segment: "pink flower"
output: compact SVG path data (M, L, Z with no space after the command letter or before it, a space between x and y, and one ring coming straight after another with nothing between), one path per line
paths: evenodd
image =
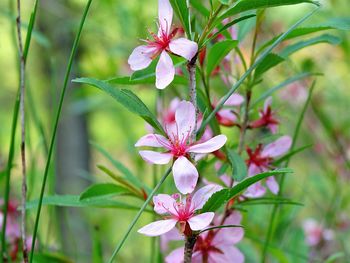
M129 58L128 62L132 70L140 70L149 66L152 60L160 55L160 57L156 69L156 87L159 89L164 89L174 80L175 70L171 57L167 53L172 53L183 57L188 60L190 60L194 57L198 50L198 44L185 38L174 39L174 38L178 30L177 28L171 30L173 14L173 10L168 0L158 0L158 16L159 22L158 35L151 33L154 40L146 40L147 45L142 45L135 48Z
M139 152L142 158L149 163L158 164L168 164L174 157L175 159L172 169L173 174L176 187L183 194L191 193L195 188L198 178L198 172L196 168L189 159L189 153L204 154L213 152L221 148L225 144L227 139L225 135L218 135L202 143L198 143L192 142L190 136L195 126L195 108L190 102L182 101L177 108L175 115L175 122L171 125L165 126L167 137L157 134L149 134L142 137L135 145L137 147L144 146L165 148L167 152L159 152L148 150L143 150Z
M304 231L306 236L306 240L307 244L311 246L315 246L319 244L322 241L329 241L333 239L334 238L334 234L332 230L328 229L326 229L314 219L309 218L304 221L303 226Z
M227 107L237 107L241 105L244 101L244 98L240 95L236 93L236 94L231 95L227 101L224 104L226 107L220 110L216 113L216 117L219 123L220 124L224 126L229 126L227 127L233 126L237 124L237 112L236 114L233 110ZM215 105L214 103L213 108L215 108L216 104Z
M232 262L239 263L244 262L244 256L234 245L241 241L244 235L244 232L242 228L220 228L222 229L211 230L200 234L195 245L192 260L193 263L207 262L210 263L223 263ZM182 247L175 250L168 255L165 259L165 263L179 263L183 262L184 248ZM239 212L234 211L224 221L223 225L239 225L241 221L242 217Z
M253 128L267 127L271 132L271 133L275 134L277 131L278 126L279 122L275 117L275 113L271 110L272 97L270 97L265 100L264 109L259 112L260 118L257 120L252 122L250 125Z
M166 194L159 194L153 198L155 212L161 215L164 215L166 219L153 222L145 226L138 230L139 233L149 236L158 236L167 233L175 227L177 223L179 223L181 232L185 233L189 228L194 231L202 230L210 224L214 217L214 212L207 212L202 214L196 215L195 212L203 207L206 202L214 192L221 190L220 186L212 184L203 187L196 192L193 196L188 195L184 201L179 193L171 196Z
M248 176L252 176L269 170L271 167L275 157L281 156L288 151L292 143L292 139L288 136L282 136L282 137L264 147L260 143L254 151L248 147L247 151L249 158L246 162L248 167ZM248 197L262 197L265 193L265 188L258 182L248 188L244 195ZM279 187L274 177L271 176L266 179L267 188L268 187L272 193L277 194L279 190Z

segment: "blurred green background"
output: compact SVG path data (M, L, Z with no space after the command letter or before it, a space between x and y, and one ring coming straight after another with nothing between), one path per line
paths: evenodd
M311 216L335 230L340 241L335 246L333 251L349 251L350 231L339 231L340 220L350 220L349 170L341 157L350 158L350 119L349 114L350 92L350 37L347 31L332 31L343 40L340 45L322 44L308 48L292 56L292 60L268 73L260 87L261 92L276 85L293 74L307 70L325 74L317 79L312 105L306 116L298 146L312 144L312 147L294 157L290 165L295 171L294 175L289 175L285 187L287 195L305 206L284 208L280 222L288 222L288 234L280 240L278 248L291 248L306 256L309 251L303 240L302 221ZM96 168L97 163L113 169L112 164L89 143L94 142L106 149L112 157L127 165L141 180L152 186L152 167L141 160L134 145L138 138L147 132L143 120L133 115L117 104L108 96L92 88L71 83L60 124L57 144L48 186L47 194L77 194L94 182L107 182L111 179ZM27 84L26 104L27 116L27 137L29 201L38 198L45 161L47 145L50 139L53 120L70 50L86 1L78 0L45 0L40 3L26 70ZM71 79L84 76L106 79L117 76L126 76L131 74L127 61L129 54L147 35L148 30L156 30L157 0L140 1L101 0L93 2L83 31L78 53L74 61ZM61 251L75 262L92 262L91 257L100 243L106 261L134 215L136 211L91 208L77 209L52 209L45 207L39 231L40 245L48 251ZM12 112L18 85L18 60L15 30L15 1L2 0L0 4L0 111L0 171L5 170L11 129ZM261 245L253 237L265 238L270 206L248 207L243 225L247 225L247 236L240 246L246 254L247 262L257 262L261 252ZM311 8L306 5L268 9L266 12L261 39L267 39L282 32ZM151 246L151 239L133 232L121 253L120 262L148 262ZM274 103L278 110L282 125L282 133L292 135L302 105L292 98L287 101L275 94ZM322 9L305 24L313 25L334 17L350 17L349 0L324 0ZM19 133L17 134L15 164L11 181L11 197L20 200L20 178ZM130 87L136 94L141 97L150 108L154 109L156 92L154 85ZM278 262L303 262L302 258L288 254L282 255L277 251L272 251L272 260ZM26 27L34 1L23 1L23 33ZM170 85L163 94L170 99L178 92L182 95L184 87ZM30 210L28 228L31 233L34 219L34 210ZM141 226L151 219L145 214L136 226ZM3 192L3 176L0 176L1 196Z

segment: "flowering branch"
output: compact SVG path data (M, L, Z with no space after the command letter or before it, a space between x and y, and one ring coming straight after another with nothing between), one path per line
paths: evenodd
M192 262L192 258L193 250L195 244L197 240L198 235L197 234L193 234L187 237L186 237L184 253L184 263L190 263Z

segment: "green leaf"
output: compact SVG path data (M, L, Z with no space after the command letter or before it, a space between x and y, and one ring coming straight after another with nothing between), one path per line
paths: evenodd
M255 77L257 78L267 71L273 67L274 67L284 61L286 60L282 57L276 54L272 53L271 53L265 57L263 61L259 64L255 71Z
M220 34L234 25L240 22L251 18L256 17L256 15L254 14L249 14L251 15L247 15L234 20L228 23L217 28L217 32L208 38L203 44L204 45L208 42L218 37Z
M276 165L278 165L283 162L289 159L293 156L313 146L313 144L308 144L310 145L306 145L297 149L289 151L287 154L276 160L275 160L273 164Z
M34 253L34 258L33 262L36 263L48 263L46 262L55 263L73 263L74 261L68 258L64 255L56 253L48 253L44 252L46 253Z
M305 78L316 75L323 75L319 73L314 73L304 72L290 78L289 78L276 86L270 89L265 92L257 99L252 103L251 104L251 108L256 107L259 103L263 101L270 96L275 92L287 86L292 83L296 82L304 78Z
M317 4L317 2L309 0L242 0L237 2L225 12L221 15L219 19L223 20L224 19L231 16L247 11L256 9L265 8L275 7L279 6L292 5L303 3L308 3Z
M132 85L149 84L154 85L156 80L154 75L149 77L138 79L132 79L132 77L128 76L126 76L111 78L105 81L111 84L126 85ZM179 85L188 85L188 79L183 76L181 76L175 75L172 84Z
M207 64L206 71L208 77L211 73L226 55L233 49L238 45L238 41L234 40L224 40L224 41L214 44L212 48L210 49L208 53Z
M350 19L348 18L334 18L320 24L310 27L306 27L294 29L284 40L284 41L310 34L321 31L334 29L343 30L350 30ZM272 44L280 35L279 35L266 42L260 46L258 52L256 53L259 53L264 49Z
M345 257L345 253L343 252L336 252L329 256L325 262L325 263L329 263L338 262L337 260L341 259L339 258L343 258Z
M150 189L144 183L139 180L139 178L134 175L127 167L117 160L112 157L107 151L97 144L90 141L90 144L94 147L104 156L109 160L116 169L124 175L124 179L131 183L131 187L136 186L144 189L148 192L150 192ZM116 179L108 172L105 167L102 167L103 168L105 168L105 169L101 169L105 172L114 179ZM99 168L101 168L101 167L100 165Z
M304 41L301 41L292 45L290 45L283 50L283 51L279 53L280 56L286 58L292 54L306 47L321 43L328 43L333 45L337 45L341 42L341 38L332 35L326 34Z
M272 205L276 204L283 205L294 205L303 206L303 204L302 203L293 201L289 199L276 197L272 198L268 198L264 197L265 198L258 198L250 199L240 202L236 205L238 206L251 205Z
M76 207L81 208L85 207L108 208L114 208L130 210L139 210L139 207L132 205L126 204L125 202L121 202L109 199L94 199L84 200L80 201L80 196L76 195L55 195L49 196L43 198L42 204L50 206L69 207ZM38 200L35 200L27 202L26 209L32 209L38 207Z
M130 194L130 191L122 186L110 183L102 183L100 184L95 184L89 187L82 192L79 199L81 201L88 199L97 198L104 198L113 196L117 195Z
M158 131L164 134L163 128L155 116L139 98L130 90L120 89L113 87L107 83L93 78L80 78L72 80L74 82L87 84L95 87L105 92L111 96L119 103L132 112L140 116L153 127Z
M183 27L185 31L188 38L191 39L192 39L191 32L191 27L189 17L189 10L187 6L186 0L170 0L170 2L175 12L180 20Z
M205 17L209 17L210 13L210 11L202 4L201 0L190 0L190 2L191 6Z
M231 165L232 169L232 176L235 181L242 181L247 175L247 167L242 157L233 150L229 150L227 151L228 155L228 159Z
M250 186L259 181L270 176L275 176L275 175L291 173L293 172L292 170L287 168L282 168L284 169L279 169L262 173L251 177L249 177L244 180L233 187L224 189L213 194L205 204L203 208L202 207L202 212L214 212L231 199L237 197L239 194Z

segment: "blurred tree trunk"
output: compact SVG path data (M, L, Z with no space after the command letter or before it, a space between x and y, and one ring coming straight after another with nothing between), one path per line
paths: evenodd
M79 194L88 184L88 180L81 175L87 175L89 170L90 151L88 141L87 116L84 114L76 114L70 110L71 106L74 101L74 91L70 82L69 82L65 101L57 135L56 159L55 160L56 177L54 181L54 189L59 194ZM50 53L42 56L46 58L44 72L48 73L47 77L51 79L55 77L58 81L55 86L57 87L56 93L57 97L51 100L51 106L53 114L55 114L68 60L82 11L76 9L70 1L42 1L42 10L39 17L38 24L41 30L49 39L51 43ZM89 258L91 249L89 229L82 210L69 208L59 208L55 214L57 215L54 221L58 222L62 243L62 248L63 252L76 258L78 254L80 259L83 257ZM78 64L73 62L73 69L70 77L78 75ZM83 52L80 44L78 53L74 60L75 62L79 61L79 58ZM48 70L53 56L55 65L54 70ZM48 98L53 93L48 91Z

